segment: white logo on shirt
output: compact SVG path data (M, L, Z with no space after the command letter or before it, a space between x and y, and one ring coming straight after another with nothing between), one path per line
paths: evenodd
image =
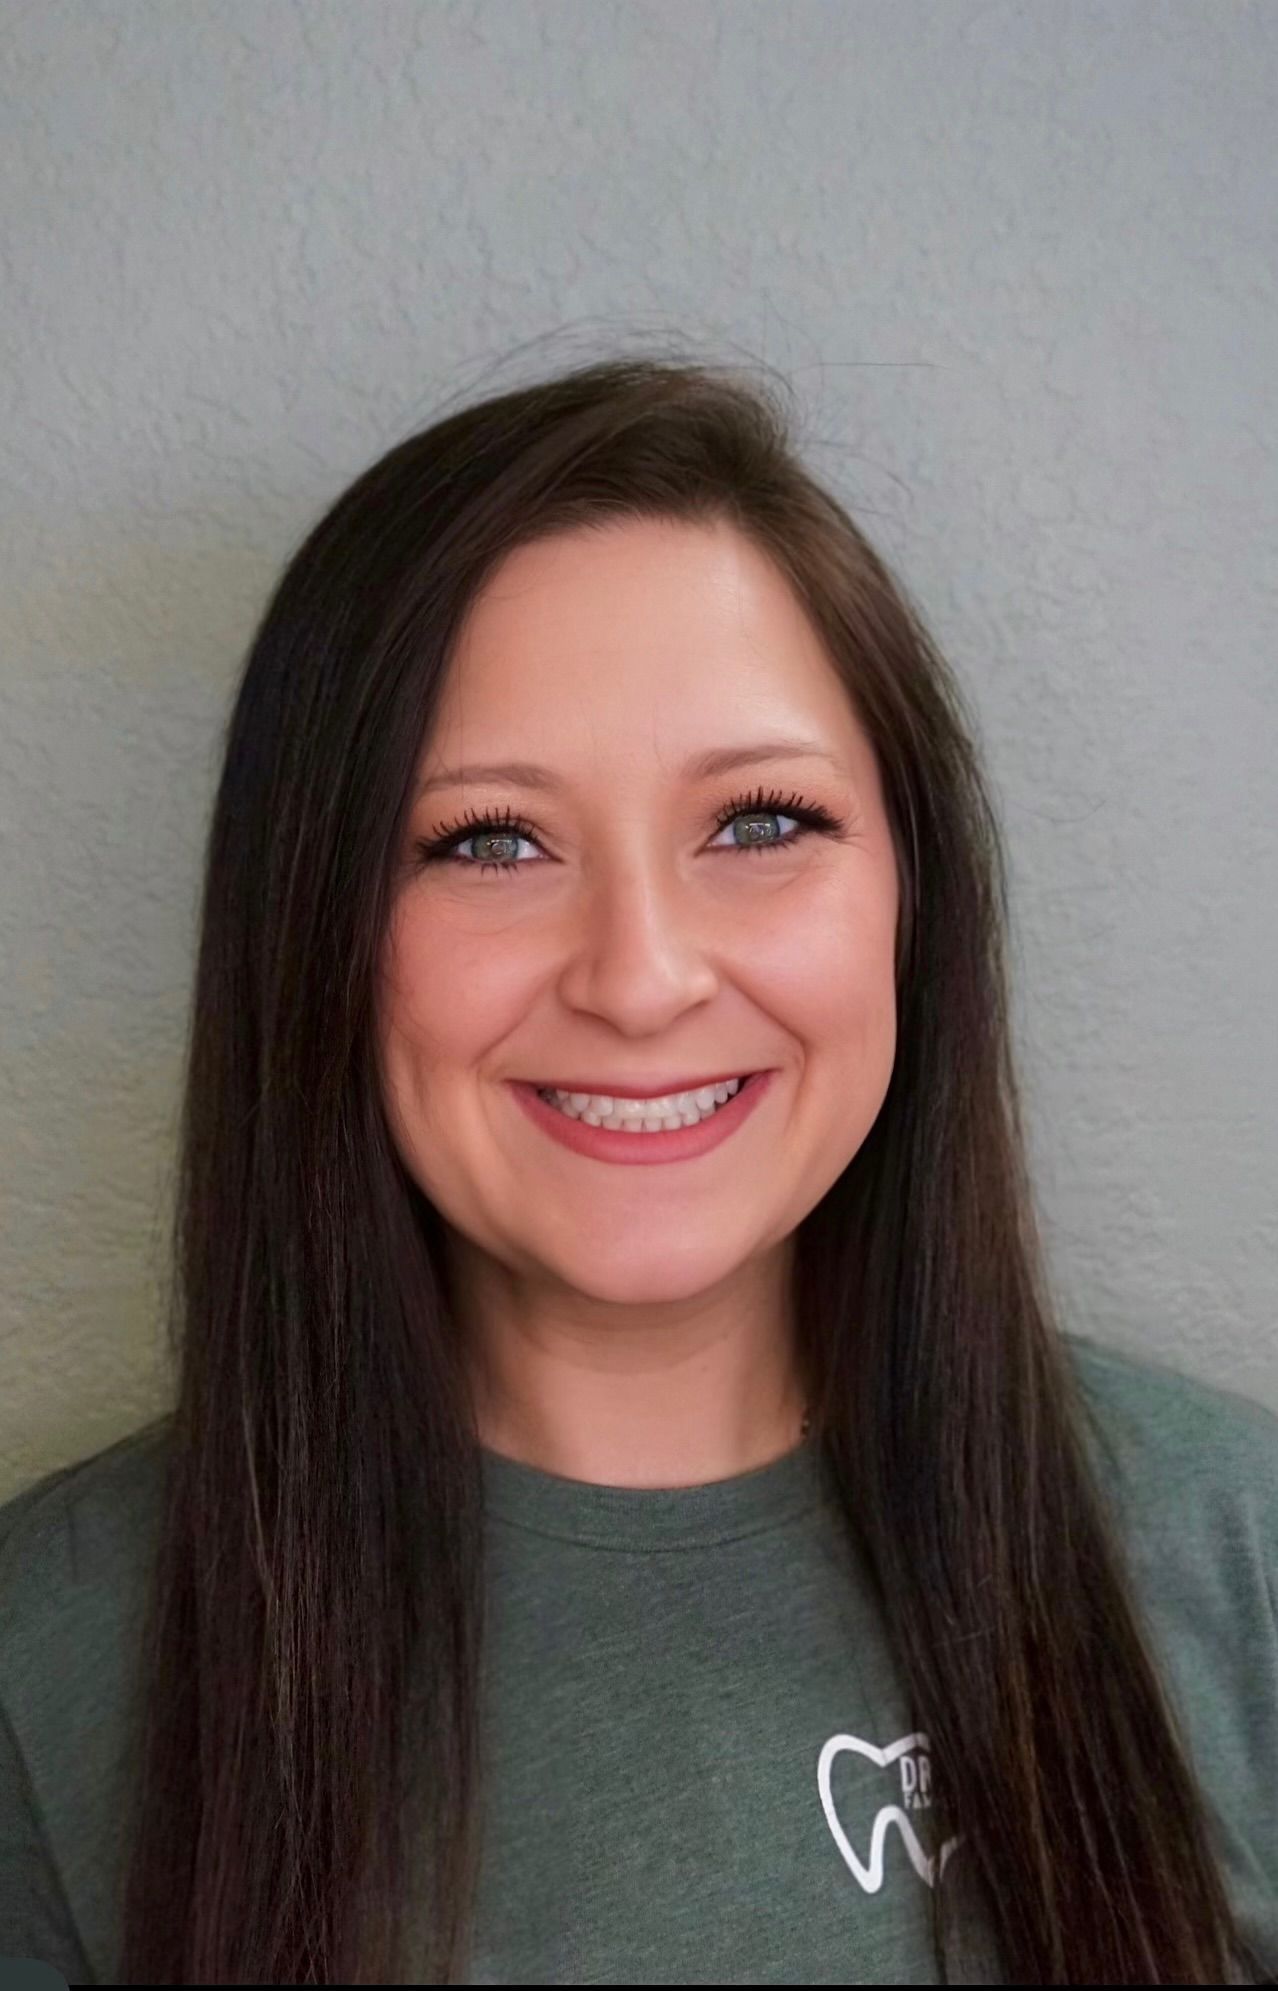
M922 1848L908 1813L931 1807L931 1766L927 1735L918 1732L902 1737L884 1749L850 1734L836 1734L823 1743L818 1764L818 1788L828 1827L849 1870L867 1893L879 1892L884 1876L884 1845L890 1826L896 1825L917 1874L931 1887L944 1871L947 1860L959 1842L957 1837L945 1843L936 1862ZM835 1810L830 1791L831 1766L836 1756L845 1751L857 1752L881 1768L900 1762L901 1804L887 1804L878 1811L872 1828L868 1863L862 1861L849 1841Z

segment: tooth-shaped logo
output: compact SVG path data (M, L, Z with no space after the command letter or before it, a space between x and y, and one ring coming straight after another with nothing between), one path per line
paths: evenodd
M882 1886L884 1871L884 1845L890 1827L896 1825L917 1874L930 1886L934 1886L960 1839L947 1840L935 1861L923 1850L908 1812L927 1810L931 1804L931 1762L927 1735L917 1732L904 1736L883 1749L851 1734L835 1734L821 1748L818 1766L818 1787L827 1825L849 1870L867 1893L877 1893ZM868 1862L863 1862L849 1840L835 1810L830 1789L831 1768L835 1758L845 1750L861 1755L882 1769L900 1763L901 1804L889 1803L878 1810L871 1829Z

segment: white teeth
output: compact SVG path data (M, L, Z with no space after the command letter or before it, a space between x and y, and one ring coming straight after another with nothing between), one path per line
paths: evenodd
M672 1131L684 1126L691 1126L708 1117L740 1089L744 1079L735 1078L715 1085L644 1100L579 1093L563 1094L553 1089L539 1088L541 1096L571 1117L580 1119L587 1124L625 1131Z

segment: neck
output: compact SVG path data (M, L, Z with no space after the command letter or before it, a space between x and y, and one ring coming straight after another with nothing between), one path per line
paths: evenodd
M481 1442L495 1452L564 1477L612 1486L686 1486L731 1478L767 1465L802 1443L806 1392L799 1368L789 1304L791 1261L785 1249L744 1265L713 1289L691 1297L612 1303L558 1282L517 1280L504 1264L456 1239L456 1259L450 1268L449 1297L465 1296L457 1330L468 1351L476 1428Z

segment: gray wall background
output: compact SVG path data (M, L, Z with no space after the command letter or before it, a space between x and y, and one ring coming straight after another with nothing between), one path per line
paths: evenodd
M199 872L222 726L255 615L300 532L357 471L472 380L476 393L648 337L693 340L708 356L767 359L801 390L809 461L849 502L920 602L974 703L1012 854L1017 1018L1039 1193L1056 1282L1075 1326L1278 1407L1276 669L1278 186L1269 120L1278 97L1278 5L1235 0L1064 0L1028 5L908 0L392 0L207 0L199 7L6 1L0 8L0 393L3 397L0 778L0 1496L132 1429L171 1401L159 1313Z

